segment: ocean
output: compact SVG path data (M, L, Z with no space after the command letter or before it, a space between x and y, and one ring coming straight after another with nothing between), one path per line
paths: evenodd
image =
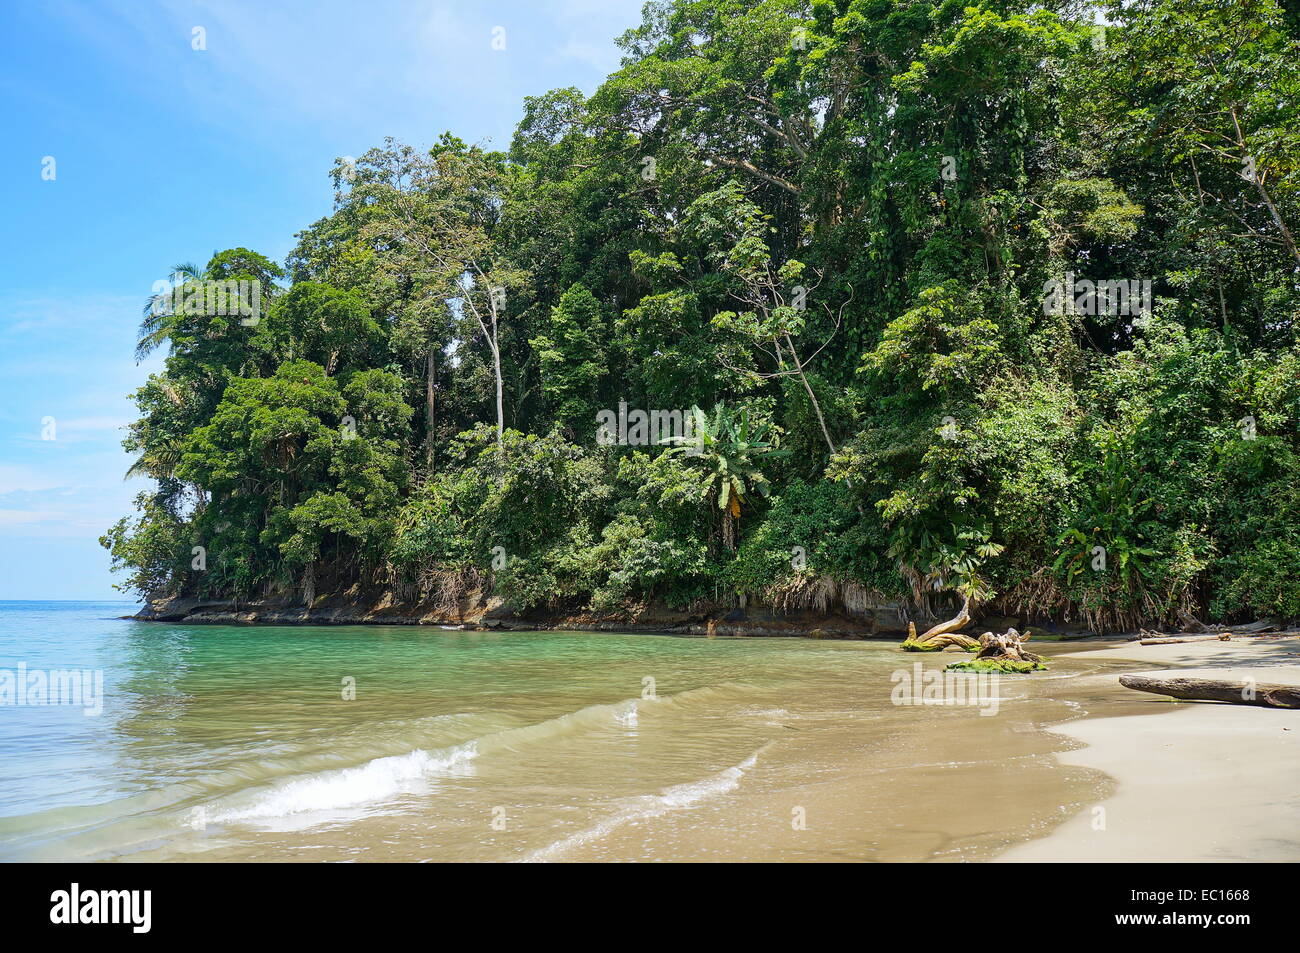
M1058 766L1050 754L1069 745L1043 727L1083 714L1090 694L1102 695L1097 664L1071 664L1066 655L1047 676L1002 679L995 713L967 704L900 702L900 685L953 659L906 655L890 642L704 638L615 633L466 631L427 626L192 626L128 621L132 603L2 602L0 623L0 860L539 861L588 860L976 860L1043 833L1105 792L1107 780L1094 772ZM80 697L72 696L68 672L81 675Z

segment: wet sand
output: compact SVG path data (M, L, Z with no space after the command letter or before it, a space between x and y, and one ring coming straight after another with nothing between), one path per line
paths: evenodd
M1114 793L1114 779L1091 766L1060 763L1056 756L1078 744L1050 728L1077 721L1096 711L1138 712L1146 705L1133 693L1118 686L1117 675L1134 667L1119 659L1092 658L1077 645L1054 643L1040 648L1052 655L1051 672L1032 676L1003 676L997 714L986 718L967 706L894 707L884 716L877 710L880 682L862 682L854 691L804 700L787 699L775 723L786 727L728 785L724 795L674 805L681 792L666 791L658 804L607 819L522 859L535 861L920 862L975 862L992 860L1013 846L1048 834L1065 820ZM934 671L966 656L954 652L922 657L925 671ZM888 648L900 669L910 669L919 658ZM832 697L845 707L827 709Z
M1056 755L1063 767L1096 769L1115 779L1114 792L1077 813L1045 838L1015 847L995 858L1000 861L1093 862L1292 862L1300 860L1300 711L1170 699L1120 688L1140 704L1142 714L1083 719L1051 729L1085 746ZM1128 643L1078 654L1078 660L1125 660L1150 664L1134 670L1291 684L1300 684L1300 639L1242 639L1147 646Z
M530 859L580 861L650 861L1099 862L1300 861L1300 712L1168 699L1123 688L1117 678L1125 672L1179 671L1186 674L1300 684L1300 640L1238 640L1153 646L1130 643L1046 643L1036 647L1052 658L1049 674L1002 680L1003 706L996 717L980 717L967 708L914 709L907 726L889 739L864 740L862 721L846 710L840 724L795 722L809 734L795 741L780 738L765 749L727 796L596 827ZM958 656L946 653L924 660L927 671Z

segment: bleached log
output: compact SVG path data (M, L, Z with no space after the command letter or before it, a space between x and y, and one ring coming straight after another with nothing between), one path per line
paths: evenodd
M1171 644L1213 641L1231 641L1231 636L1228 632L1221 635L1197 636L1159 636L1140 640L1139 644L1144 645Z
M1213 679L1182 676L1168 677L1155 677L1144 675L1120 675L1119 680L1122 687L1181 699L1215 701L1264 707L1300 709L1300 686L1260 683L1248 679L1238 680Z
M969 606L970 602L969 597L965 597L957 615L947 621L934 626L925 632L917 641L925 642L937 636L963 628L970 623Z

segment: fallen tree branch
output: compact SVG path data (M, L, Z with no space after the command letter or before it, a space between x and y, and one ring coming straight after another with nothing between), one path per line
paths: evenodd
M1264 707L1300 709L1300 686L1255 683L1252 678L1234 682L1229 680L1186 677L1159 678L1143 675L1120 675L1119 680L1122 687L1181 699L1215 701Z
M1161 644L1156 640L1177 641L1225 640L1236 635L1253 635L1280 630L1280 624L1272 620L1261 620L1250 623L1212 627L1191 619L1195 626L1186 623L1180 633L1167 633L1141 628L1138 635L1129 641L1141 641L1141 644ZM1212 633L1199 636L1195 633Z
M915 634L915 623L909 623L909 634L902 647L907 651L940 651L948 647L955 645L967 650L975 650L980 644L974 639L955 631L968 625L971 621L969 613L970 599L966 597L961 608L956 616L929 629L918 638Z
M1217 628L1222 632L1236 634L1245 634L1277 630L1280 626L1272 620L1261 620L1253 623L1221 626Z
M917 641L926 642L935 637L963 628L970 623L971 619L969 614L970 602L969 597L965 597L961 608L956 616L927 630Z
M1231 634L1225 632L1221 635L1195 636L1165 636L1157 634L1150 638L1140 640L1139 644L1144 645L1170 644L1215 641L1231 641Z

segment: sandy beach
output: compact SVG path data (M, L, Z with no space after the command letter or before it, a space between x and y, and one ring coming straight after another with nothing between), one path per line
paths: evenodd
M1152 713L1109 717L1089 717L1050 729L1084 745L1055 755L1063 765L1095 769L1115 778L1115 793L1081 811L1044 838L1016 846L996 857L997 861L1098 862L1298 861L1300 850L1300 712L1211 702L1182 701L1131 691L1132 700L1149 705ZM1148 671L1236 679L1252 677L1261 682L1300 684L1300 639L1240 639L1143 646L1135 642L1074 654L1074 658L1151 663Z

